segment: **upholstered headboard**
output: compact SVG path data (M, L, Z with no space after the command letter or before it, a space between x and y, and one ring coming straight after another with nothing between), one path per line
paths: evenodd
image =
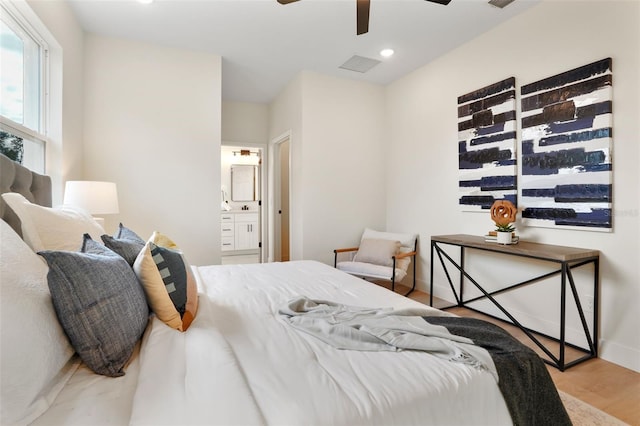
M4 155L0 154L0 194L7 192L14 192L22 194L26 198L33 203L49 207L52 205L52 197L51 178L34 172L13 161ZM0 196L0 217L6 222L20 235L22 235L21 230L20 221L16 215L6 204Z

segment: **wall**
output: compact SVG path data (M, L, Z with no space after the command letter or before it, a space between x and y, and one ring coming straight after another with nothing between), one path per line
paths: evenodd
M269 135L268 127L269 123L269 105L263 104L243 102L222 101L222 141L227 142L252 143L266 145Z
M392 84L387 89L388 127L390 143L387 189L387 224L389 228L408 226L419 232L422 240L419 269L420 287L427 289L429 267L429 235L460 233L481 235L492 227L488 214L460 212L457 203L457 96L514 75L518 86L607 57L613 58L613 83L614 139L613 145L614 195L614 228L612 233L535 228L518 229L524 239L546 243L589 248L601 250L601 328L600 353L603 358L640 372L640 337L636 325L640 323L639 246L640 237L639 174L637 165L640 158L638 139L640 114L638 72L640 65L639 27L640 3L619 1L581 2L546 1ZM558 293L545 284L526 292L525 300L511 301L512 307L527 317L536 316L545 328L556 312ZM506 268L499 258L477 255L469 264L481 277L480 282L498 281L497 271L519 277L523 269L538 268L538 264L527 264L519 270ZM580 295L593 294L592 285L580 285ZM531 306L543 307L542 311L530 312ZM599 30L595 31L584 23L594 23ZM437 282L443 284L444 277L440 275ZM444 296L444 286L437 289Z
M386 216L383 207L386 202L386 140L384 136L384 87L374 84L343 79L308 72L303 74L303 156L300 160L304 171L304 197L302 211L304 226L303 257L333 264L333 248L356 246L365 227L384 229Z
M146 238L156 229L170 236L189 255L188 260L195 265L220 263L220 176L221 114L221 58L216 55L162 47L154 45L92 35L87 35L85 42L85 156L84 169L86 179L115 181L118 185L120 213L116 218L107 218L107 228L114 228L114 220L121 221Z
M274 140L287 133L290 141L290 155L291 159L290 176L291 183L290 194L290 256L291 260L298 260L303 259L303 227L302 204L305 196L304 185L304 171L302 165L303 154L302 119L302 76L298 75L292 80L270 105L269 114L269 138L268 157L273 159L276 152L274 148ZM272 206L268 216L269 230L267 245L270 249L274 249L275 208L274 190L269 190L267 206ZM268 174L269 188L273 188L275 178L274 161L269 161L268 168ZM271 259L275 258L270 254Z
M83 157L82 135L83 131L83 81L84 33L68 3L64 2L41 1L29 0L28 4L55 38L59 45L61 57L57 57L57 51L50 60L55 61L62 67L61 74L54 68L52 78L57 80L51 88L51 99L58 104L53 105L54 113L61 122L55 123L53 131L54 135L47 149L47 173L52 175L53 181L53 187L54 205L62 203L63 188L65 180L82 179L83 175L82 163Z
M313 259L333 264L333 248L352 246L357 243L364 227L383 228L385 223L385 211L379 207L385 204L385 141L383 133L384 103L384 91L382 86L332 77L304 71L272 106L271 131L272 139L292 128L291 146L291 259Z

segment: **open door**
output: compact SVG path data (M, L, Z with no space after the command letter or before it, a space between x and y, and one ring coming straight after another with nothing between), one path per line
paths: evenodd
M280 201L279 214L280 230L279 228L280 256L280 261L290 261L290 215L289 217L290 209L289 195L290 191L290 172L289 168L290 160L290 141L288 139L279 145L280 184L279 189L279 197Z
M291 185L290 166L291 162L290 143L290 131L272 140L269 149L270 166L269 171L269 240L268 261L290 261L290 189Z

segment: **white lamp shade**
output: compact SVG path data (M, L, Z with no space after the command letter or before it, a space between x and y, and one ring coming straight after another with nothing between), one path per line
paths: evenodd
M111 182L89 181L67 181L65 187L64 204L82 208L92 215L103 214L115 214L119 213L119 209L116 184Z

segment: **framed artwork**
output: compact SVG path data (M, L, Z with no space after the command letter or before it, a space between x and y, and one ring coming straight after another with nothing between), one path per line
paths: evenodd
M496 200L508 200L517 206L516 118L515 76L506 79L458 97L458 136L459 176L459 204L464 211L487 211Z
M611 155L612 133L612 62L610 57L521 87L522 127L522 177L521 184L522 223L529 226L558 227L612 231L612 172Z

